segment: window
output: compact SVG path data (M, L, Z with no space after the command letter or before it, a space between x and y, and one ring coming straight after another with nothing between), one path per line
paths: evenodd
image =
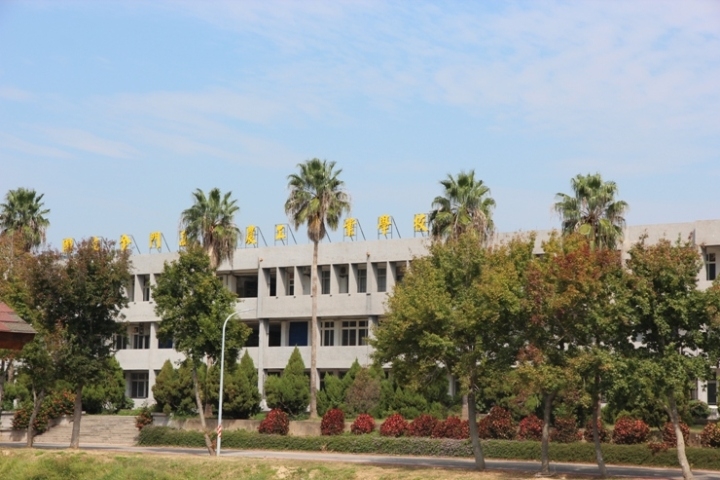
M706 279L711 281L716 279L716 253L706 253Z
M288 342L288 346L308 346L308 322L289 322Z
M150 349L150 344L149 325L140 324L132 328L133 332L132 339L133 349Z
M338 289L339 293L348 293L348 266L339 266L337 270L338 276Z
M281 324L277 323L269 324L268 341L268 346L273 347L277 347L281 346Z
M330 273L331 273L329 269L324 269L320 271L321 275L320 277L321 285L321 294L329 294L330 292Z
M146 302L150 300L150 275L139 275L138 277L140 289L142 294L142 302Z
M172 338L164 340L158 339L158 348L161 349L172 349L174 345L173 339Z
M114 337L114 342L113 342L115 351L116 350L123 350L128 348L128 338L126 335L122 334L116 334Z
M402 281L404 277L406 272L406 268L404 264L397 264L396 267L396 284L400 284Z
M717 405L717 381L709 381L707 384L707 401L708 405Z
M286 269L285 273L286 277L286 287L287 285L286 295L290 296L294 295L295 278L294 277L294 269L291 267Z
M259 347L259 325L248 326L251 328L251 332L248 338L245 343L245 347Z
M258 281L256 275L242 275L236 277L236 294L241 298L256 298L258 291Z
M346 346L367 345L368 327L367 329L368 321L342 321L342 345Z
M358 268L357 273L357 293L366 293L367 289L367 268Z
M270 275L268 282L269 286L269 295L272 296L277 296L277 285L276 276L274 275Z
M131 388L130 397L136 399L142 399L147 398L148 394L148 372L132 372L130 380Z
M387 274L387 270L385 266L377 266L377 282L378 292L386 292Z
M335 321L322 321L321 324L321 334L322 346L334 346L335 334Z
M134 294L135 290L135 286L134 277L131 276L128 280L125 286L126 291L128 299L129 302L133 302L135 301Z

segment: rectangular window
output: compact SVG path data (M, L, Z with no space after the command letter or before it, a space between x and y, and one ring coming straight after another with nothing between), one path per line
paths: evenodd
M128 348L128 338L126 335L122 334L116 334L114 337L114 349L117 350L123 350Z
M250 326L251 329L251 333L245 343L245 347L258 347L259 345L259 325L253 325L255 326Z
M367 328L368 322L366 321L342 321L342 345L345 346L367 345L368 327Z
M295 291L295 287L294 268L290 268L286 269L285 273L286 277L286 284L287 288L286 295L293 296Z
M288 346L308 346L308 322L289 322L288 342Z
M158 348L161 349L171 349L174 347L174 343L172 338L164 340L158 339Z
M706 280L712 281L716 279L716 253L706 253Z
M320 273L321 273L320 279L321 283L321 294L330 294L330 271L328 268L327 270L323 269Z
M272 275L269 279L269 295L272 296L277 296L277 285L276 276Z
M337 268L338 280L338 289L339 293L348 293L348 266L340 266Z
M717 381L709 381L707 384L707 401L708 405L717 405Z
M358 268L357 273L357 293L367 293L367 268Z
M268 346L273 347L277 347L281 346L281 324L277 323L269 324L268 341Z
M142 302L146 302L150 300L150 275L139 275L138 277L140 289L142 294Z
M396 284L400 284L402 281L404 277L406 272L406 268L404 264L396 264L395 270L396 272Z
M128 280L125 287L129 303L130 302L134 302L135 300L135 281L133 276L131 276Z
M150 349L150 344L149 325L140 324L133 327L132 342L132 349Z
M322 346L334 346L335 334L335 321L325 321L321 323L321 332Z
M134 399L142 399L147 398L148 394L148 385L149 381L147 372L132 372L130 380L131 386L131 391L130 396Z
M377 280L378 292L386 292L387 276L387 270L385 266L377 266Z
M256 275L243 275L239 276L236 276L236 294L241 298L257 298L258 290L258 281Z

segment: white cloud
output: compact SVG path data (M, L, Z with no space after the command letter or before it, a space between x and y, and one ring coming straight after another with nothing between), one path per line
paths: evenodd
M108 157L119 158L129 158L137 154L137 150L125 143L106 139L84 130L72 128L40 127L38 129L44 137L58 144L77 150Z

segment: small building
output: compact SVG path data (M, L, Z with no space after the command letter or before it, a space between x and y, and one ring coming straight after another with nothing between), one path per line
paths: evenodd
M21 350L23 346L33 340L36 333L33 327L17 315L7 304L0 302L0 349Z

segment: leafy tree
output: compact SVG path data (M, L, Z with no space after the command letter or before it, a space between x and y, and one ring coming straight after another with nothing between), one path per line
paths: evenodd
M522 336L520 330L524 312L524 273L532 257L534 239L513 239L507 244L485 249L480 243L480 233L470 231L445 243L437 242L430 246L429 256L413 260L410 271L388 300L388 315L376 331L374 343L376 365L391 363L394 376L405 385L416 388L435 376L438 366L443 366L449 374L460 380L461 389L468 394L469 415L472 420L476 418L476 394L493 378L504 376L512 369ZM484 460L475 421L469 421L470 431L477 469L484 469Z
M357 374L353 382L346 391L345 397L345 401L349 413L353 414L368 413L377 407L379 403L381 394L381 384L379 379L373 377L368 368L363 368Z
M201 383L198 377L198 370L206 356L214 361L220 358L223 321L234 311L235 299L231 292L225 288L212 267L208 256L198 245L190 245L175 262L165 263L162 274L153 290L153 296L156 303L155 312L161 319L158 329L158 338L162 341L174 340L176 349L184 354L192 369L193 386L197 409L204 432L206 445L210 454L214 452L205 420L201 395ZM239 351L250 333L250 329L241 322L228 322L226 334L226 360L236 363Z
M495 206L495 201L490 196L490 190L480 179L476 180L474 169L466 173L462 171L455 177L448 174L448 178L440 182L445 190L444 194L435 198L433 202L433 210L430 215L431 230L433 237L437 238L457 237L469 230L473 230L478 233L482 241L488 240L494 229L492 217L492 210Z
M259 412L261 397L257 386L258 380L258 374L253 361L246 350L240 362L226 365L224 375L223 413L233 418L247 419ZM219 380L220 368L216 365L209 370L209 396L211 401L219 401Z
M289 359L288 363L280 376L272 376L268 378L265 383L265 394L268 407L272 409L280 409L292 416L296 416L302 413L307 409L310 398L310 389L308 383L308 379L305 373L305 366L298 348L296 346Z
M35 422L46 395L57 380L57 348L48 348L50 343L54 343L49 335L40 334L31 342L25 345L21 353L21 367L20 372L25 374L30 384L32 395L32 412L28 421L27 434L27 447L32 447L35 435ZM55 353L55 359L51 353Z
M212 269L216 269L223 260L232 260L240 231L234 222L234 216L239 210L235 200L230 199L232 191L222 195L218 188L213 188L207 195L199 188L193 193L194 203L191 207L182 212L180 223L185 232L188 242L200 244L209 256Z
M44 194L37 195L36 190L21 188L8 191L5 198L5 203L0 204L0 230L2 235L18 235L24 251L28 252L37 248L46 242L46 230L50 223L46 216L51 210L45 209L42 200Z
M38 325L48 332L56 332L60 336L57 361L58 375L75 387L75 398L73 426L70 448L78 448L82 409L82 393L85 386L99 381L107 368L108 360L112 355L112 337L121 332L124 326L116 321L122 317L121 309L127 306L128 300L125 293L124 286L130 274L129 252L116 249L113 242L103 240L98 243L87 239L80 242L64 255L54 251L46 251L35 257L28 270L29 306L38 312Z
M112 357L108 359L107 368L103 373L100 379L96 383L84 386L83 395L83 410L90 414L97 414L105 412L111 413L115 413L122 409L128 408L132 408L132 402L125 394L125 379L123 371L120 365L116 359Z
M152 388L157 407L161 411L166 414L175 414L184 415L197 414L197 406L194 397L194 392L192 372L192 367L188 361L182 362L178 369L174 368L171 362L167 360L160 371ZM204 383L205 371L204 365L200 365L197 373L200 383Z
M318 392L317 403L317 407L319 415L323 415L329 410L335 408L344 410L345 393L346 389L343 380L332 374L326 374L324 378L324 388Z
M620 200L615 200L618 190L616 183L612 181L603 181L601 175L597 174L578 175L570 181L574 195L568 195L560 192L556 196L555 211L559 213L562 219L562 232L567 233L576 231L590 239L592 245L611 249L615 249L623 234L622 230L625 224L624 215L628 208L628 204Z
M298 165L299 173L288 175L288 187L290 191L285 206L285 211L296 230L303 224L307 225L308 238L313 242L313 255L311 273L311 356L310 379L310 418L317 418L317 388L318 384L317 359L317 347L320 342L317 315L318 282L317 273L319 243L326 235L327 227L333 230L337 229L341 215L350 212L350 199L343 189L344 182L338 178L342 170L335 170L335 163L314 158Z

